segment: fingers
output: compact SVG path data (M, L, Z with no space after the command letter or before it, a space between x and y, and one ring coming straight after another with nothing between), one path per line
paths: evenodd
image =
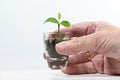
M87 51L85 50L90 51L97 51L97 49L102 40L99 40L102 38L100 38L98 33L94 33L94 34L89 35L77 38L71 39L73 40L66 41L56 44L56 49L58 53L66 55L70 55L75 54L82 51Z
M68 74L78 74L91 73L96 73L97 72L92 63L93 62L85 62L87 63L77 64L71 64L67 66L67 67L62 69L62 72Z
M68 59L68 63L73 64L84 63L89 61L87 54L87 51L83 51L85 52L80 52L75 55L70 55ZM89 53L91 56L92 59L96 54L96 52L89 52Z
M98 23L96 22L85 22L81 23L74 24L69 28L65 28L61 29L61 32L64 32L62 33L67 32L71 32L73 34L73 38L74 37L78 36L76 37L83 36L89 34L94 33L96 29L97 26L98 28Z
M97 72L100 73L104 73L104 56L100 54L98 55L96 55L92 60L93 63L95 68L96 68Z

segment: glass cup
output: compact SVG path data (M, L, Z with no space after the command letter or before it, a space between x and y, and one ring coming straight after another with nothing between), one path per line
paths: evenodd
M71 36L70 32L61 33L55 32L57 33L53 32L46 32L48 33L43 33L44 48L45 50L44 49L45 53L44 55L47 61L48 65L51 69L60 69L66 66L68 62L67 63L68 57L69 56L63 55L62 55L58 53L57 52L55 49L55 45L60 42L70 40Z

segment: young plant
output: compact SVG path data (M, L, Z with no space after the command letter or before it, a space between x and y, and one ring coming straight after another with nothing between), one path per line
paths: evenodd
M51 69L59 69L65 66L67 63L68 56L64 55L62 55L58 54L58 53L55 48L55 45L60 42L62 41L69 40L70 40L70 33L66 32L68 33L61 33L60 31L60 27L61 25L65 27L70 27L71 26L69 21L63 20L61 22L60 18L61 20L61 15L62 14L58 13L58 18L57 19L53 17L50 17L44 21L44 23L49 22L57 24L58 29L57 33L53 33L55 32L51 33L47 34L49 35L44 35L45 50L46 55L47 54L46 58L49 66Z
M61 15L62 14L58 13L58 18L57 19L53 17L50 17L44 21L44 23L49 22L57 24L58 28L58 34L60 34L60 25L61 25L65 27L70 27L71 25L69 21L64 20L60 21L61 17Z

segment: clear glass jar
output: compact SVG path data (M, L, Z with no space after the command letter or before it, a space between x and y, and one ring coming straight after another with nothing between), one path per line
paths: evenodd
M52 69L60 69L66 66L67 64L68 56L64 55L62 55L58 53L57 52L55 49L55 45L60 42L70 40L71 36L70 32L60 33L55 32L57 33L54 32L46 32L48 33L43 33L44 48L45 50L44 49L45 53L46 54L44 54L46 59L48 63L48 66Z

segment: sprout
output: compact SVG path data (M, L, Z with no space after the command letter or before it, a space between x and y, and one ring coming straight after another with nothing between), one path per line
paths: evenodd
M57 19L53 17L50 17L44 21L44 23L49 22L54 23L58 25L58 34L60 34L60 25L64 26L65 27L70 27L71 25L69 21L64 20L60 21L61 17L61 15L62 14L58 13L58 18Z

